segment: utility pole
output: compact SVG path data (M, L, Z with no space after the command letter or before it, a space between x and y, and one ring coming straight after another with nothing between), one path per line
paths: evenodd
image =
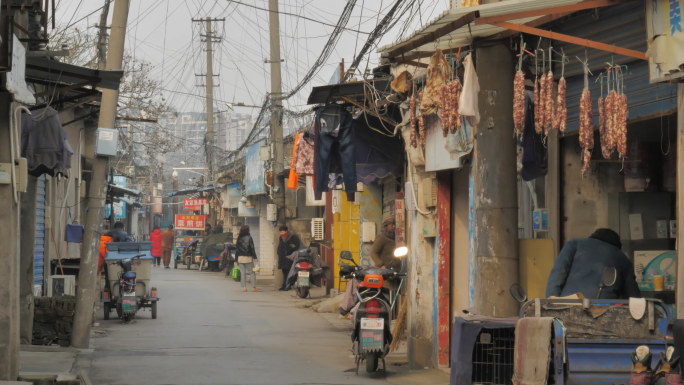
M282 112L281 62L280 51L278 0L269 0L269 16L270 50L271 92L270 96L271 104L271 117L270 121L271 129L271 135L274 157L272 165L273 179L273 188L272 199L277 208L277 221L284 224L285 186L281 177L284 168L283 145ZM274 284L279 285L282 283L280 273L275 276ZM273 238L274 243L273 248L276 249L278 244L277 236ZM280 272L280 265L275 272ZM287 277L282 277L283 280Z
M93 167L91 180L88 187L87 210L84 239L82 245L80 267L78 281L77 301L72 332L72 346L80 348L87 348L89 344L90 324L91 326L94 301L98 293L96 293L97 268L99 244L99 231L103 216L107 186L107 170L108 158L95 155L96 131L88 130L86 137L86 156L91 160ZM129 6L129 0L115 0L110 39L105 67L106 70L120 70L122 66L124 47L125 35ZM103 89L102 94L98 127L105 128L114 128L118 95L118 90Z
M278 219L280 220L283 216L280 209L284 206L285 196L284 185L280 176L284 169L283 142L282 111L281 59L280 50L278 0L269 0L270 61L271 83L271 135L274 155L273 166L273 176L274 184L277 189L273 195L274 202L278 207Z
M214 139L215 135L214 130L213 91L213 51L212 44L216 39L216 42L220 42L221 37L216 36L212 29L212 21L223 21L226 19L213 19L207 16L204 20L200 19L193 19L194 22L200 22L204 21L206 24L206 35L205 35L207 62L206 83L206 120L207 122L205 144L205 154L209 181L214 181ZM215 213L210 208L209 215L209 223L215 223Z

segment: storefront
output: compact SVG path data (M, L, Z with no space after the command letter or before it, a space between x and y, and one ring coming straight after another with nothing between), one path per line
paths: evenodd
M482 119L471 135L476 143L473 157L463 157L465 166L447 176L437 172L437 180L450 181L450 206L448 210L437 199L434 241L425 236L425 216L409 208L409 233L414 251L433 263L432 275L416 268L410 277L411 288L424 295L409 299L415 314L425 309L425 279L434 278L432 319L438 319L431 337L418 333L408 350L422 350L421 338L432 338L435 364L445 365L449 346L448 321L468 307L478 313L499 316L516 311L507 289L511 282L520 282L531 297L544 296L545 284L553 262L563 244L573 237L586 237L597 227L609 227L620 233L625 254L635 263L635 272L644 293L675 305L676 257L676 200L678 119L676 85L651 82L646 55L647 38L644 2L633 2L607 7L597 2L562 1L546 2L510 0L469 8L452 8L412 35L379 50L395 76L406 70L415 77L414 86L425 91L420 75L441 49L444 63L465 82L458 67L468 52L472 53L480 79L479 106ZM567 113L566 130L537 133L533 126L531 141L524 142L521 128L516 137L513 101L513 67L520 67L526 79L521 95L531 92L534 109L534 82L552 69L550 118L555 119L558 83L562 76L568 84L565 95ZM601 143L605 138L599 124L598 97L606 98L611 89L626 96L627 105L620 151L603 157ZM512 148L519 150L517 188L501 183L500 166L515 162L508 155ZM580 140L580 96L586 84L591 94L589 101L593 114ZM512 216L518 221L515 242L502 242L501 235L515 231L507 225ZM432 175L417 173L413 176L421 194ZM649 277L664 275L664 288L655 293ZM448 223L450 246L445 249L439 228ZM442 317L444 292L451 306L448 317ZM424 146L425 155L433 150L429 139ZM419 326L425 321L417 317L408 324ZM507 214L513 201L517 215ZM485 56L498 64L482 63ZM497 130L498 140L487 139ZM408 158L416 163L407 145ZM492 79L505 81L499 87ZM617 116L614 109L604 115ZM497 149L480 147L485 143ZM518 266L507 265L513 259ZM450 145L439 135L442 144ZM414 170L409 160L409 173Z

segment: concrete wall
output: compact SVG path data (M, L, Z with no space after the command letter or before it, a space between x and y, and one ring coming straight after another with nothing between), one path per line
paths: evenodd
M623 179L619 172L622 166L617 162L593 162L589 171L583 177L581 173L582 161L576 137L571 137L561 141L563 178L561 186L563 197L562 203L563 217L562 223L563 243L572 238L587 237L596 227L607 227L618 230L618 193L623 191Z
M408 304L408 359L410 367L416 369L427 367L434 367L436 364L434 332L435 317L437 317L434 296L435 292L434 283L436 279L434 265L436 251L435 244L435 238L426 238L422 237L424 225L428 222L435 222L436 214L425 216L415 211L407 211L407 235L410 252L408 262L408 282L407 286ZM435 175L431 173L416 172L414 182L416 197L422 197L422 183L418 183L422 178ZM425 211L420 198L418 198L420 208Z
M380 233L381 229L383 214L382 206L383 196L383 186L374 184L364 185L364 191L357 193L360 204L360 221L359 226L361 231L365 223L370 222L374 224L376 237ZM369 266L372 264L371 253L373 242L363 242L362 233L359 238L360 242L360 264L363 266Z
M469 308L469 280L468 276L469 266L469 203L468 205L469 178L470 168L453 171L452 188L452 236L451 291L451 319L458 315L463 315L462 310Z
M266 211L266 205L269 200L265 197L259 197L260 216L259 219L259 241L260 245L259 254L259 258L260 270L258 275L261 277L266 276L273 277L276 266L276 253L278 232L272 221L267 221L265 217Z

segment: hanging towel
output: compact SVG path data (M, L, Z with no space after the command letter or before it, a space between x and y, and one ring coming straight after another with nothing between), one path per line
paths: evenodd
M553 317L532 317L519 319L516 325L515 334L514 361L514 374L512 379L513 385L547 385L551 355L552 327Z
M292 152L292 156L289 174L288 179L288 183L287 187L290 189L297 189L298 181L298 175L295 170L296 154L299 139L302 133L295 135L293 148Z
M461 95L460 94L458 113L462 116L468 119L471 124L475 126L479 123L480 119L478 103L478 94L480 89L478 77L472 62L472 54L468 54L463 62L465 68L464 77L464 82Z

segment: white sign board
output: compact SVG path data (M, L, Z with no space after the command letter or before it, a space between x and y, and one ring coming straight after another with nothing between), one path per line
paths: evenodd
M35 104L36 100L34 96L27 86L25 82L26 52L24 47L17 37L13 34L12 65L11 71L6 74L6 86L8 91L14 95L14 100L26 104Z

